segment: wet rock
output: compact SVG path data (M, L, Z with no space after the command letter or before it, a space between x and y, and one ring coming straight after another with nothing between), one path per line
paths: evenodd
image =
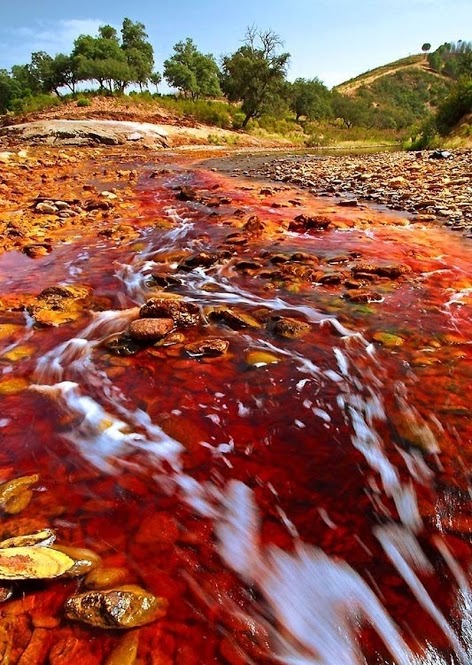
M350 289L357 289L362 288L362 283L358 281L348 279L343 282L345 288Z
M64 574L65 577L76 577L85 575L100 565L101 559L99 555L88 549L59 545L55 544L53 548L55 550L61 552L69 557L74 561L74 565L68 570Z
M276 364L280 362L281 358L271 353L264 351L252 351L247 354L245 359L248 365L258 368L271 364Z
M292 318L275 316L268 323L268 329L276 335L290 339L294 339L299 338L307 334L310 330L310 326L308 323Z
M227 235L225 239L225 243L232 245L243 245L248 243L248 239L246 235L236 232Z
M55 532L50 529L45 529L29 534L12 537L4 540L0 542L0 548L27 547L39 546L46 547L52 545L56 538Z
M127 334L122 334L120 335L115 335L107 339L103 344L111 354L118 356L132 356L142 350L142 346L137 341Z
M185 350L187 354L193 357L210 356L217 356L225 354L229 345L229 341L218 338L208 338L184 346Z
M180 285L181 281L177 278L172 275L154 272L146 278L150 286L154 284L163 288L167 288Z
M112 651L105 662L105 665L133 665L136 663L139 641L139 632L134 631L127 634L122 637Z
M239 271L244 272L249 271L253 271L257 270L261 268L261 264L259 262L248 260L241 260L236 263L234 267Z
M398 347L403 345L404 341L402 337L389 333L385 332L378 332L373 335L373 339L377 342L384 346L388 348L393 348Z
M200 320L200 311L199 306L191 302L175 298L162 298L157 297L149 299L141 308L140 313L140 318L171 318L176 326L192 326L198 324Z
M294 252L290 257L290 261L292 262L309 263L317 263L318 261L317 257L316 257L304 252Z
M31 488L39 482L39 474L19 477L6 482L0 485L0 506L6 514L16 514L28 505L32 497Z
M270 263L277 265L277 264L281 264L286 263L289 261L289 257L287 255L281 254L272 254L269 259Z
M42 326L58 326L78 319L83 313L87 306L87 298L90 293L90 289L86 287L76 286L64 286L60 285L45 289L40 293L35 301L27 306L27 310L34 319L36 324Z
M6 602L6 601L10 599L13 594L13 587L4 586L0 586L0 603ZM0 652L0 659L1 657L1 650ZM1 659L0 662L2 662Z
M376 271L377 275L391 279L396 279L412 271L408 268L410 267L402 264L394 264L396 265L379 266Z
M208 312L208 319L213 322L223 323L232 329L237 330L245 328L261 328L261 323L250 315L243 312L237 312L232 309L224 307L218 307L220 308L215 308Z
M287 230L291 232L304 233L314 231L318 231L327 230L331 224L331 220L324 216L306 216L302 214L296 217L290 223Z
M0 579L7 580L13 580L50 579L61 576L73 568L75 561L65 554L47 547L16 547L0 549Z
M390 279L396 279L405 274L410 272L409 266L402 264L380 265L375 265L363 262L357 264L351 268L351 273L357 277L362 276L365 278L366 275L375 275L381 277L386 277Z
M130 585L120 587L106 591L91 591L71 597L65 603L65 615L70 619L83 622L99 628L110 629L130 629L150 623L166 615L168 603L166 599L156 597L138 586Z
M319 282L324 285L337 285L341 283L342 277L340 274L336 273L328 273L319 279Z
M128 332L131 338L141 342L150 342L162 339L164 337L174 329L175 325L173 319L165 318L141 318L131 322Z
M256 216L251 216L242 227L245 232L250 234L253 236L258 236L262 234L265 229L265 224Z
M22 251L24 254L30 258L40 258L45 256L49 254L52 250L52 246L48 243L36 243L23 246Z
M176 331L169 334L160 340L157 341L154 345L154 347L166 347L173 346L178 344L182 344L185 340L185 336L180 332Z
M91 212L96 210L100 210L104 211L109 210L114 206L110 201L104 200L89 199L82 205L83 209L87 212Z
M383 301L383 296L377 292L369 291L355 291L344 294L344 298L354 303L364 303L379 302Z
M198 201L199 197L195 189L185 186L180 188L176 196L178 200L187 202L188 201Z
M338 202L339 207L356 207L360 204L359 203L357 199L343 199Z
M99 567L88 573L85 579L85 586L89 589L103 589L112 588L123 583L129 575L128 571L126 569L117 567L103 568Z
M219 254L204 252L200 252L188 257L181 262L178 267L181 270L191 270L197 267L210 267L216 263L217 263L220 258Z

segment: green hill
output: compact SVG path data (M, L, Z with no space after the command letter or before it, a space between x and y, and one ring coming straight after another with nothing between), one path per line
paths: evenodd
M334 91L347 98L367 113L379 115L385 127L405 128L422 121L429 115L434 112L450 91L455 83L453 78L432 69L425 54L418 54L375 68L337 86Z

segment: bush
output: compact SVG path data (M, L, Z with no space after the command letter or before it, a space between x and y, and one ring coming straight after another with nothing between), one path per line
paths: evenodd
M77 99L77 107L82 108L91 106L91 101L88 99L84 97Z
M33 96L29 96L19 99L14 99L11 104L12 110L15 114L23 114L42 111L61 105L61 100L57 97L45 94L40 94Z
M472 79L462 81L457 84L451 93L446 99L443 104L439 107L436 120L437 129L441 135L445 135L466 115L472 112Z

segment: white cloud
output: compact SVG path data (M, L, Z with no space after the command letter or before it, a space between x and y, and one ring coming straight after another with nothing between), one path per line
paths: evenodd
M96 34L100 25L103 25L106 21L91 18L89 19L73 19L54 21L38 21L32 26L26 26L10 30L0 29L0 68L9 68L14 64L23 64L29 61L31 53L37 51L45 51L52 55L61 52L70 52L74 41L80 34Z

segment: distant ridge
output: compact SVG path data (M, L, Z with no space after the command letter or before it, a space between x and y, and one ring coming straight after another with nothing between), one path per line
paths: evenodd
M347 95L353 95L362 86L368 86L380 78L393 75L399 71L411 68L421 70L430 74L444 81L451 81L450 77L434 71L429 65L426 54L422 53L405 57L395 61L375 68L367 71L334 87L334 89L340 93Z

